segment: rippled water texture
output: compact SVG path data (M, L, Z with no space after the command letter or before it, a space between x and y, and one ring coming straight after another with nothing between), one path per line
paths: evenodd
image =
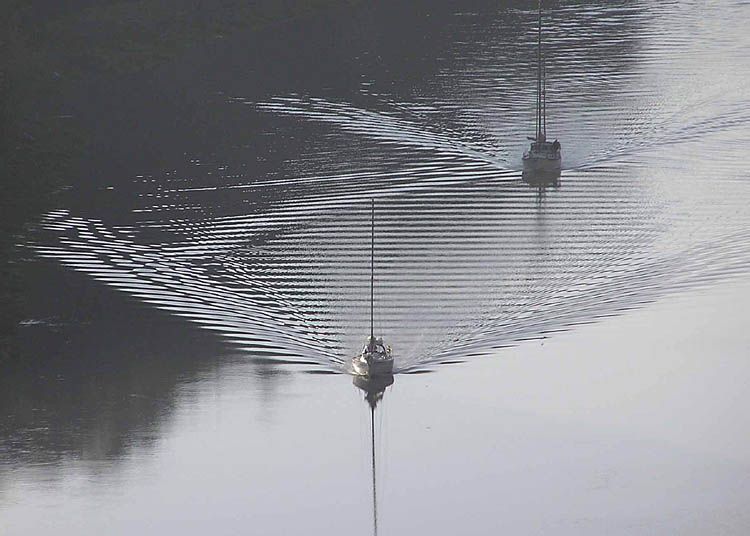
M452 41L437 62L436 74L414 86L380 88L377 80L363 82L358 93L341 96L283 94L260 100L227 95L225 105L263 126L255 137L301 137L300 151L288 154L267 173L198 157L175 163L175 170L135 177L132 190L112 194L131 209L118 220L62 209L45 216L33 247L39 253L222 335L250 353L338 368L360 346L368 322L369 199L376 199L376 328L389 336L400 372L481 353L638 306L677 289L745 271L750 251L745 235L748 224L746 153L750 108L747 95L749 49L740 27L748 6L620 3L613 6L563 4L549 16L546 43L550 134L564 143L564 170L559 185L535 188L521 181L518 160L532 126L534 58L528 38L535 22L532 11L508 9L495 13L456 13L450 20ZM250 142L235 151L262 160L265 155Z
M340 512L346 506L332 499L362 482L329 483L340 458L361 456L341 436L351 415L334 392L369 329L370 200L375 199L375 326L393 348L397 373L434 372L426 375L397 374L394 388L426 382L414 395L428 397L430 381L452 369L441 364L471 361L475 368L504 356L496 350L600 327L605 318L644 314L645 306L748 278L750 262L750 182L747 154L750 143L750 4L741 1L587 2L557 1L545 16L548 135L562 142L563 170L558 182L530 183L521 177L521 155L534 128L535 2L507 2L410 21L363 19L330 39L352 40L342 51L347 74L330 68L338 59L292 60L268 46L258 54L272 59L244 65L252 49L219 44L215 60L196 66L193 111L210 117L211 132L191 132L163 166L146 165L123 177L119 168L81 181L58 208L44 215L24 237L32 262L57 275L51 286L84 288L68 300L49 293L62 310L86 309L95 330L82 325L66 341L64 372L30 382L12 404L2 446L14 471L29 466L42 473L61 459L96 460L86 478L98 479L118 459L173 478L168 487L180 495L185 477L173 463L184 455L220 497L212 497L215 511L288 514L284 504L307 505L300 513L320 522L319 511ZM502 426L485 426L495 415L486 406L455 410L466 445L450 435L420 444L440 467L472 444L479 460L504 458L481 448L483 435L517 427L534 437L592 448L571 428L505 413ZM252 464L260 483L305 481L282 497L256 492L250 506L234 503L246 483L202 458L202 444L219 441L218 456ZM670 452L639 444L615 461L603 454L602 485L609 490L610 466L639 468L680 484L693 458L660 474L660 460L674 460ZM401 486L390 488L393 505L437 497L443 483L419 485L402 466ZM414 410L411 393L393 394L417 420L399 427L404 434L439 426L429 408ZM540 533L601 534L607 524L587 524L560 526L553 519ZM478 477L519 484L521 497L536 496L523 475L477 471ZM559 462L546 467L536 483L570 481ZM34 318L21 329L68 333L53 320ZM125 488L146 505L149 495L140 493L151 477L140 474ZM658 533L659 524L631 525L619 524L623 534ZM286 406L307 395L302 382L316 382L318 393L295 410ZM475 386L461 371L457 391L471 399ZM186 433L189 453L175 448L167 438ZM271 464L242 454L262 444ZM154 461L136 448L161 442ZM514 467L538 466L517 449ZM638 486L622 484L628 500L638 502ZM209 434L191 436L195 422L208 422ZM79 386L69 391L68 367L75 368ZM528 440L539 459L555 459ZM74 493L86 485L60 477ZM504 448L527 444L509 434ZM310 442L308 456L295 449L299 441ZM494 391L486 371L483 393ZM272 514L258 526L275 527ZM494 506L476 518L490 520ZM163 519L181 515L166 507ZM354 503L365 515L370 503ZM613 347L596 354L605 361Z

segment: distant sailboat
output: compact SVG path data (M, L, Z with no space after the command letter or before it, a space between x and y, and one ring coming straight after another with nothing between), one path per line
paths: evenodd
M393 365L393 359L390 347L385 345L382 338L374 336L374 268L375 224L375 211L374 200L372 200L371 247L371 273L370 334L360 354L352 360L352 368L355 374L362 376L369 377L388 375L392 375Z
M532 142L529 149L523 153L523 170L524 176L559 174L561 169L561 145L556 139L552 142L547 141L546 122L546 75L542 57L542 4L539 0L538 21L537 82L536 115L536 132L535 137L528 137Z

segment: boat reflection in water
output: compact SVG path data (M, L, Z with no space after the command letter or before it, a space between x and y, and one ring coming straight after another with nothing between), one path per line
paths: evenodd
M365 399L368 403L373 413L375 408L382 398L386 389L395 382L393 374L382 374L375 376L353 376L353 384L365 393Z
M365 394L365 398L370 408L371 426L370 430L371 436L371 458L372 480L372 497L373 519L373 534L377 535L378 524L377 507L376 466L375 437L374 415L376 406L382 399L386 389L395 382L392 374L385 374L371 377L359 376L355 376L353 380L354 385L361 389Z
M557 171L543 172L539 171L533 172L524 171L522 175L522 180L528 185L534 188L542 190L549 188L558 189L561 183L561 174L560 170L555 170Z

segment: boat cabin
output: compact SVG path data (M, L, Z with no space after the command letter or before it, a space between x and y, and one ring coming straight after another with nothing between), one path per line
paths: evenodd
M367 342L363 348L362 354L370 354L378 356L384 356L388 353L384 344L382 338L369 337Z
M561 159L561 146L558 140L551 142L544 140L546 141L534 141L531 145L529 150L524 154L524 158L539 159L539 158L556 159Z

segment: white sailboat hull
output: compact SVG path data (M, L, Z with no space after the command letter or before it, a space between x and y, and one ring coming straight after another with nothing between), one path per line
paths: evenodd
M375 356L364 353L352 360L352 368L355 375L362 376L373 377L391 375L393 371L393 357L389 354L382 356Z

